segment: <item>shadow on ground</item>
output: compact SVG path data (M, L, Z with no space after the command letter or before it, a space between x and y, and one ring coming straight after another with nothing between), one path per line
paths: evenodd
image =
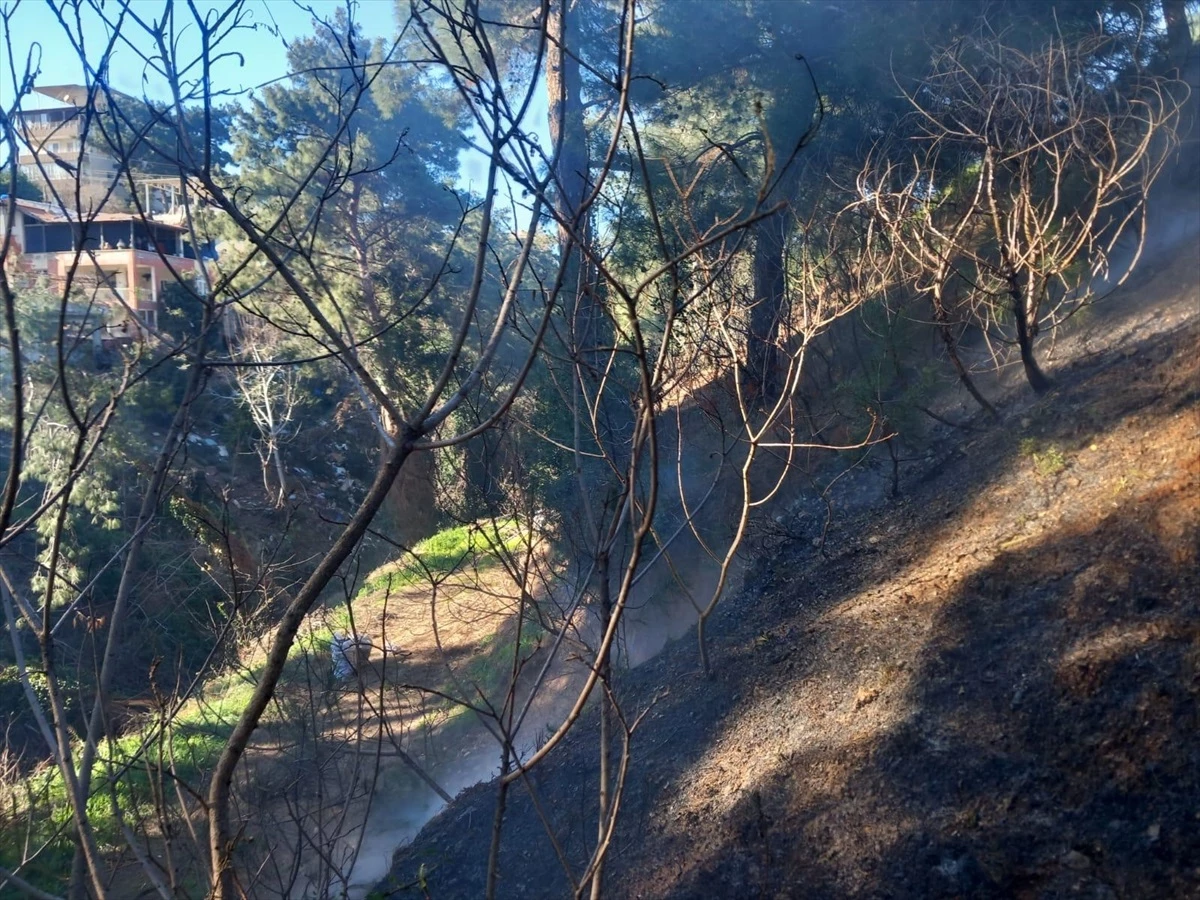
M1152 897L1200 895L1200 624L1198 560L1200 506L1195 348L1200 331L1194 323L1091 358L1049 397L938 458L904 501L839 524L826 561L798 545L759 565L740 596L727 599L714 632L714 680L699 676L693 639L686 638L623 677L620 692L630 707L654 706L634 740L635 762L612 855L608 894L624 897ZM482 897L496 787L481 784L465 792L397 856L383 895ZM586 720L529 780L572 873L581 871L595 833L595 723ZM526 789L511 799L501 849L500 897L569 896L568 879ZM1039 472L1035 453L1054 447L1066 470Z

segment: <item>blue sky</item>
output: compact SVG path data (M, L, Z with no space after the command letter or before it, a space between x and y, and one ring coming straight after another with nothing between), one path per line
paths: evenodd
M302 5L291 0L246 0L245 28L233 33L221 47L229 55L214 64L212 77L214 88L245 92L287 75L287 42L313 33L313 15L331 19L339 8L346 9L347 0L306 0ZM82 64L63 36L63 30L47 0L0 0L0 8L11 11L7 35L0 33L0 105L7 107L14 95L12 63L20 73L31 50L41 69L35 83L44 86L84 82ZM109 70L109 85L126 94L169 100L165 85L155 78L143 79L146 65L132 46L117 46ZM355 0L353 13L363 37L393 37L397 28L396 0ZM460 186L479 190L486 178L486 158L466 149L460 156ZM104 22L93 14L84 18L89 55L98 55L109 32ZM131 0L131 9L148 21L162 17L167 4L162 0ZM531 128L540 134L546 130L544 100L530 111ZM36 93L24 100L23 107L33 109L58 105L52 100ZM200 10L225 8L223 0L196 0ZM176 22L185 22L190 15L184 2L176 2ZM185 43L195 35L195 29L181 29L181 38ZM9 148L0 144L0 162L8 158ZM136 37L140 29L128 27L122 33ZM115 15L116 4L109 4L108 15Z
M213 68L214 85L229 89L251 89L287 73L285 42L312 32L312 14L289 0L247 0L245 24L253 26L234 33L223 49L239 53L243 59L225 58ZM40 74L36 83L46 85L83 82L82 65L61 36L63 31L46 0L0 0L0 5L14 10L9 27L14 56L20 68L27 53L40 45ZM109 73L110 84L118 90L137 96L162 92L153 82L143 87L143 63L131 47L117 47ZM356 17L364 36L391 36L397 27L394 0L364 0L356 4ZM0 46L0 103L10 103L14 90L9 67L8 46ZM161 0L133 0L131 6L142 18L153 19L162 15L165 5ZM345 8L345 0L309 0L304 4L322 17L332 16L339 7ZM98 51L106 35L103 23L97 18L85 19L87 34ZM176 3L176 16L179 21L189 16L185 3ZM197 6L204 10L207 0L199 0ZM222 7L222 3L210 2L209 7ZM32 97L26 104L37 104Z
M332 18L339 8L347 7L347 0L306 0L302 6L292 0L247 0L245 26L222 43L222 51L230 54L212 66L212 82L218 90L249 91L288 74L286 43L313 32L313 13L322 18ZM11 11L7 35L0 34L0 104L7 108L14 95L12 65L23 72L25 58L32 52L40 69L36 85L83 84L83 66L63 36L64 32L47 0L0 0L0 10ZM109 85L126 94L169 101L166 86L154 78L144 79L145 63L132 47L117 46L108 73ZM389 37L396 34L397 24L395 0L355 0L354 16L363 37ZM486 158L465 149L460 157L460 185L478 190L486 178ZM84 17L85 37L89 42L89 55L98 55L108 37L108 27L92 13ZM131 0L131 9L147 21L162 18L167 0ZM544 101L529 112L535 132L546 130ZM49 98L36 94L25 98L23 107L32 109L56 106ZM175 2L175 21L181 23L190 17L185 2ZM199 9L226 7L222 0L196 0ZM181 29L181 41L194 40L195 29ZM0 143L0 162L8 158L8 148ZM138 28L125 28L123 34L137 36ZM109 17L115 14L115 4L107 4Z

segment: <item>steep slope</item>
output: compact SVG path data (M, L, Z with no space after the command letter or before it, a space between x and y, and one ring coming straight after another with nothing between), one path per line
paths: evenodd
M1057 389L1037 402L1018 387L1006 399L1007 421L975 432L942 431L936 454L909 476L905 498L836 522L823 558L809 543L787 545L757 563L741 594L726 600L713 646L714 680L703 680L689 639L622 677L621 692L630 707L653 707L633 739L634 763L611 860L607 894L622 897L1200 897L1200 388L1200 264L1191 227L1184 242L1158 254L1112 310L1099 312L1056 356ZM495 787L470 788L397 856L385 896L482 897ZM578 873L594 835L594 723L587 723L530 780L570 867ZM566 877L525 790L510 803L501 855L502 897L569 897Z

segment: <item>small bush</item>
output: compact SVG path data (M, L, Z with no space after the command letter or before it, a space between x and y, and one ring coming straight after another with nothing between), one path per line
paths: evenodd
M1068 460L1061 448L1054 444L1049 444L1042 448L1034 438L1023 438L1020 445L1020 451L1023 456L1029 457L1032 461L1035 472L1041 478L1053 477L1066 469L1068 465Z

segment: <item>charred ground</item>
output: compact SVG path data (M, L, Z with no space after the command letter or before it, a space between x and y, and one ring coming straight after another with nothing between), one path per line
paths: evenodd
M788 544L755 562L740 594L725 600L712 649L715 678L702 678L693 642L685 638L619 680L629 705L653 706L634 738L635 758L607 882L613 897L1200 897L1200 572L1200 363L1196 251L1186 242L1127 293L1123 306L1090 322L1056 372L1058 388L1041 400L1009 395L1004 422L937 434L938 454L909 468L902 498L836 521L822 555L808 541ZM579 872L594 831L594 721L584 726L528 780L541 812L523 789L510 801L501 859L503 897L558 897L567 892L564 864ZM494 785L468 789L398 855L382 896L475 897L483 894L486 847L494 810ZM538 815L553 823L565 860L547 840ZM1103 350L1086 339L1104 331Z

